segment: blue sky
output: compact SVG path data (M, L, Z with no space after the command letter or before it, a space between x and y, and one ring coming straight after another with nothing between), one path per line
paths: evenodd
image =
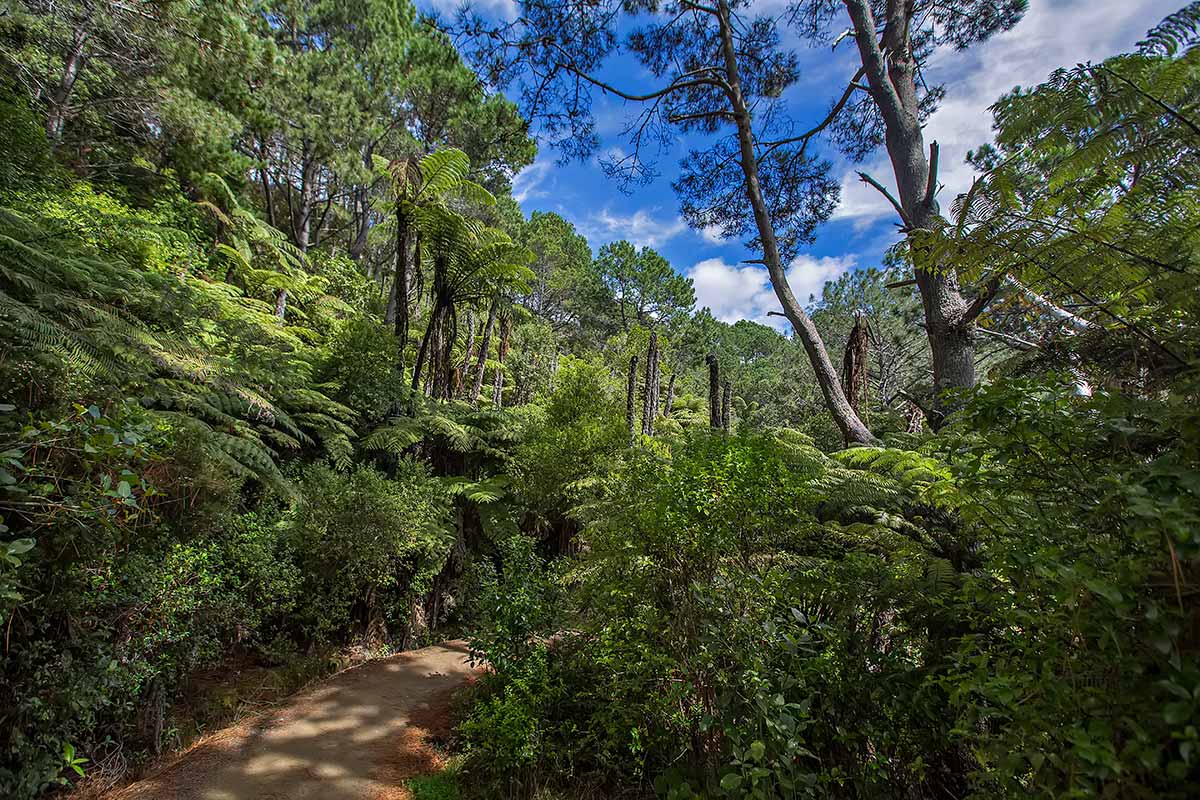
M1155 23L1184 4L1184 0L1031 0L1029 12L1015 28L963 53L947 50L934 54L929 66L930 80L946 85L947 97L925 128L926 138L941 144L942 207L970 185L972 170L964 161L967 151L990 139L991 115L987 107L1015 85L1032 86L1042 82L1055 67L1102 59L1128 49ZM694 279L699 307L708 306L722 320L750 319L781 328L782 319L765 315L779 307L763 267L741 262L757 257L737 241L723 241L710 232L691 230L679 217L677 200L669 185L678 173L677 161L692 142L680 136L673 150L658 159L659 179L624 195L595 162L558 164L559 154L544 146L534 164L517 176L513 192L527 214L536 210L555 211L576 225L596 251L606 242L622 239L654 247L667 257L677 271ZM896 240L894 213L882 197L856 180L855 169L864 169L886 185L893 185L890 166L881 150L861 165L851 165L828 146L822 148L842 182L842 201L832 219L818 229L816 242L793 261L788 272L793 291L804 300L847 270L878 265L886 248ZM784 96L798 125L821 118L855 70L853 48L844 44L835 51L801 42L797 47L802 67L801 81ZM599 101L594 111L603 151L627 145L621 131L637 107L612 98ZM622 88L645 89L648 80L631 56L607 65L606 77ZM486 0L472 4L481 11L507 16L515 12L511 0ZM460 0L425 0L418 5L453 13ZM765 0L754 4L764 14L785 6L784 0Z

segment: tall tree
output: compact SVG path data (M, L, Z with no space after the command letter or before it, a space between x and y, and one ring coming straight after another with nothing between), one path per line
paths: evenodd
M547 137L571 156L589 156L598 145L591 113L595 90L645 105L632 133L633 153L604 162L611 173L627 180L653 177L653 166L643 158L643 145L668 140L670 128L721 135L709 149L692 153L685 164L685 175L677 184L686 218L695 225L718 224L727 236L756 232L751 244L760 250L778 299L804 346L832 415L848 441L867 442L874 439L845 399L837 372L816 329L788 284L784 262L834 208L838 185L827 177L828 165L811 159L803 147L774 142L791 123L779 95L797 79L796 56L781 47L777 22L771 17L750 18L750 3L721 0L715 4L600 1L582 4L566 0L523 2L518 24L490 25L479 16L462 15L459 29L474 42L472 56L492 83L518 84L524 111L541 122ZM599 76L608 57L623 50L638 57L655 83L636 89L619 88ZM640 12L654 12L647 23Z
M923 236L944 226L936 196L938 192L938 143L926 145L921 126L945 92L925 81L923 68L927 59L939 46L966 48L1018 23L1028 3L1024 0L799 0L788 7L788 21L801 33L816 41L826 41L835 28L844 28L856 45L860 64L828 116L801 134L784 137L768 146L804 146L827 128L851 158L861 158L880 144L885 144L896 182L895 196L874 177L860 172L861 179L878 189L891 202L908 236L910 255L923 301L926 331L933 357L936 423L943 415L942 390L975 385L974 323L999 288L999 279L991 275L974 290L964 289L959 271L937 262Z
M675 272L665 258L648 246L637 250L630 242L622 240L604 245L601 249L595 263L601 279L614 298L619 310L622 328L627 331L632 323L651 324L656 322L671 324L690 313L695 304L695 295L692 280Z

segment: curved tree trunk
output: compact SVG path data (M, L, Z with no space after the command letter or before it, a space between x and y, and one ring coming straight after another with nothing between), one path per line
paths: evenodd
M725 77L730 89L730 97L740 150L740 162L745 179L747 192L762 245L763 256L773 287L785 314L803 345L812 365L827 406L847 442L865 443L874 442L875 438L854 412L841 389L839 378L816 328L794 295L788 282L759 177L750 112L742 93L728 0L718 0L718 16L721 42L725 64Z

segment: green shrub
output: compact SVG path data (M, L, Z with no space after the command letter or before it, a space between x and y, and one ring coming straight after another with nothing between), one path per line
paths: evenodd
M980 391L965 408L960 427L929 441L925 452L859 447L828 457L794 434L731 437L701 433L675 441L666 453L636 451L605 480L555 604L559 617L533 603L517 620L551 617L561 633L550 647L511 620L485 616L477 647L499 656L462 728L476 778L521 796L543 782L598 782L610 792L653 788L668 797L1188 796L1196 791L1198 677L1186 586L1197 555L1197 450L1175 434L1196 428L1188 403L1133 404L1101 395L1082 403L1066 385L1015 382Z
M400 461L394 479L364 465L344 474L322 464L304 467L298 480L306 489L287 520L288 540L302 578L299 603L293 623L315 641L339 641L358 623L374 626L389 625L407 629L420 622L412 618L414 602L431 588L434 577L440 572L455 541L449 526L449 500L442 484L431 477L427 467L415 461Z

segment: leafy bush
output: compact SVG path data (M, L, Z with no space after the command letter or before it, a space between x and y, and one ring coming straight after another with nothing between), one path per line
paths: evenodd
M306 490L287 521L288 539L301 574L301 598L293 622L312 640L328 641L351 629L356 618L374 627L381 636L386 624L408 629L420 623L412 618L414 602L431 588L433 579L443 567L455 539L449 528L448 498L442 484L431 477L427 467L415 461L400 461L394 479L364 465L344 474L319 464L306 467L299 476Z
M496 636L514 626L492 619L475 641L483 654L500 656L463 729L477 777L521 795L544 779L654 790L669 797L928 796L1186 796L1195 790L1196 643L1188 632L1181 576L1195 559L1195 455L1172 441L1173 431L1194 429L1194 413L1185 403L1149 410L1101 396L1083 406L1068 386L1026 383L982 390L967 407L960 427L928 442L924 452L862 447L827 456L795 434L728 437L703 433L677 440L666 454L640 451L610 475L582 533L583 551L566 574L553 646L545 647L529 627L515 648L497 647ZM535 605L521 619L544 619L550 610Z

